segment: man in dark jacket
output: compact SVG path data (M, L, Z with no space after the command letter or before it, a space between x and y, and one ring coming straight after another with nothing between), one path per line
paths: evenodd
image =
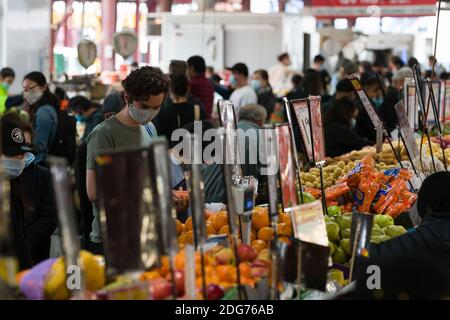
M423 222L413 231L377 245L371 245L369 253L372 259L380 256L400 254L408 254L424 256L428 256L437 261L448 270L450 270L450 172L439 172L428 177L423 183L418 196L417 209Z

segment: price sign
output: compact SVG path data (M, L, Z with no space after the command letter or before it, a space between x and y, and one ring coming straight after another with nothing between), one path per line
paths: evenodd
M444 122L448 120L450 120L450 80L446 80L444 86L444 105L442 109L441 116L442 122Z
M314 159L313 159L316 164L320 162L325 161L325 146L324 133L321 108L321 96L311 96L308 98L309 102L311 119L310 118L310 123L312 127L313 134L312 141L313 141Z
M415 83L413 78L406 78L404 84L404 101L409 122L411 126L414 130L418 130L418 100L417 96Z
M378 128L382 123L377 113L363 88L357 75L351 75L346 78L350 80L353 87L364 108L368 114L374 126L374 128Z
M323 214L322 205L321 201L318 200L313 202L293 207L292 214L294 225L294 233L296 238L302 241L319 245L326 246L329 244L327 235L326 226Z
M276 132L278 147L279 170L281 191L283 209L286 211L290 211L290 209L298 204L296 181L296 174L293 155L292 154L292 145L290 129L287 124L276 125Z
M396 104L394 108L396 113L399 124L399 128L402 135L404 139L407 150L412 159L414 159L419 155L419 151L416 144L414 137L414 133L410 123L407 116L404 103L401 101Z
M298 100L291 101L299 126L303 142L306 150L307 156L310 161L313 161L314 157L313 156L313 150L311 133L310 120L308 106L308 99L300 99Z
M436 105L437 110L433 110L433 103L430 96L431 93L429 88L430 82L429 80L426 80L425 85L425 111L429 110L428 111L427 123L431 125L437 124L436 123L436 116L440 113L442 97L441 82L439 81L433 81L431 84L433 92L433 94Z

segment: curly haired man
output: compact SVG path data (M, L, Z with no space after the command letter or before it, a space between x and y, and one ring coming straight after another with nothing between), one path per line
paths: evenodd
M149 123L158 113L165 97L169 89L170 80L160 69L152 67L142 67L131 72L130 74L122 83L123 88L122 97L127 106L116 115L111 117L100 124L91 132L87 139L87 172L86 177L87 193L90 200L94 205L94 219L90 236L90 242L88 249L95 253L102 253L101 245L102 241L99 215L96 204L97 197L96 193L95 168L95 156L100 152L107 152L126 147L129 148L147 146L150 142L151 137L141 127L148 127Z

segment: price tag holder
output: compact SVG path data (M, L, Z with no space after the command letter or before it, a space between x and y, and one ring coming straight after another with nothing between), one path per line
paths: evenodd
M293 219L294 234L297 239L307 242L323 246L328 246L329 243L326 228L325 220L323 214L322 202L318 200L316 201L297 206L293 208L291 214Z

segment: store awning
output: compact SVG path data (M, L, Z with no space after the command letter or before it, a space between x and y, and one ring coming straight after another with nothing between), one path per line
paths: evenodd
M404 17L427 16L432 16L436 14L436 0L310 0L305 2L306 6L310 5L311 13L317 18L325 19L344 18L371 17Z

